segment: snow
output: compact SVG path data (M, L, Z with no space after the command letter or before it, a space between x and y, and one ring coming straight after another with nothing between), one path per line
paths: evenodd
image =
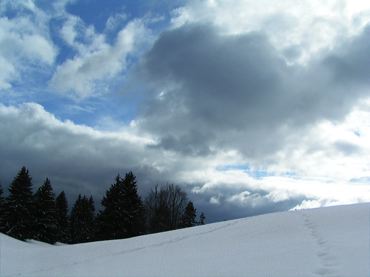
M116 240L70 245L60 245L56 246L32 242L21 242L0 233L0 276L5 277L19 276L36 277L116 277L120 276L141 277L180 277L190 276L195 277L210 276L217 277L250 276L257 277L261 276L308 277L312 276L361 277L370 276L370 204L358 204L352 205L277 213L229 221L202 226L122 240Z

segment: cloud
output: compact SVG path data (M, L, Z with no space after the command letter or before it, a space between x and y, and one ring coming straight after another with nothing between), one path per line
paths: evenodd
M104 34L96 34L92 26L86 28L77 17L70 17L65 23L61 31L62 36L67 43L78 51L77 55L70 59L68 59L58 66L50 82L50 86L57 91L63 93L68 93L77 98L85 98L91 96L104 90L110 80L111 80L126 69L129 56L140 50L140 46L146 38L148 32L143 23L139 20L134 20L128 23L117 35L114 45L107 44ZM80 31L77 29L82 29L84 42L77 41Z
M16 106L0 104L0 155L3 161L0 171L1 183L6 186L22 165L29 166L36 186L48 175L57 191L64 189L71 195L89 193L100 196L117 174L133 170L138 177L140 190L144 194L157 183L174 183L182 186L190 195L199 211L204 211L210 221L283 210L370 201L368 181L370 174L370 129L369 72L370 28L365 27L369 19L368 4L360 9L354 4L335 1L302 1L300 5L290 0L274 3L231 0L231 4L219 1L191 1L173 12L171 25L154 40L154 36L166 22L154 23L152 15L130 21L122 14L112 14L101 33L92 25L87 25L78 14L71 15L66 8L66 0L41 8L32 1L23 2L5 1L0 2L0 67L0 87L10 90L17 81L46 81L28 89L36 96L27 99L44 104L30 103L22 104L21 100L7 102L20 104ZM77 122L93 122L91 127L58 118L54 114L73 114ZM116 87L122 81L126 95L120 98L111 94L111 84ZM118 115L106 112L112 100L124 111ZM47 82L50 102L37 90ZM35 68L49 72L48 77L29 74ZM54 46L49 33L57 27L59 31L51 36L59 45ZM130 118L119 118L123 114Z
M64 41L69 45L73 47L78 48L78 43L76 46L76 40L78 33L77 29L77 25L82 25L82 29L84 26L82 20L79 19L79 17L70 15L71 16L68 16L62 27L60 31L60 34Z
M114 30L118 27L128 19L128 15L124 12L120 12L113 15L112 15L107 19L105 27L108 31L110 31Z
M0 89L9 90L16 84L24 89L29 83L33 86L42 78L43 87L32 87L33 91L59 92L67 97L80 100L87 97L99 95L110 90L110 84L114 82L115 78L120 79L132 62L133 57L143 51L144 46L151 38L150 30L145 26L145 21L137 18L127 22L123 28L117 30L119 20L123 20L123 14L117 14L109 20L110 27L101 33L96 31L94 25L87 25L79 15L70 14L66 6L74 1L58 1L51 3L43 3L32 1L13 1L5 0L0 3L0 63L3 69L0 73ZM45 81L49 86L45 88Z
M116 133L104 132L97 131L90 127L75 124L69 121L60 121L38 104L28 103L17 107L0 105L1 130L0 141L0 151L3 162L0 171L0 176L9 181L12 173L16 173L20 166L25 165L30 167L32 175L37 177L35 185L39 185L42 179L48 176L53 180L57 190L66 189L69 193L82 192L95 194L104 190L118 173L124 173L134 169L139 176L143 172L145 167L151 165L145 163L144 147L149 140L130 132L122 130ZM155 168L151 168L154 173Z
M369 49L368 29L344 45L340 45L326 55L321 55L306 65L288 65L264 35L257 33L251 33L240 35L224 35L212 26L191 24L163 33L143 60L140 78L144 79L152 93L138 121L141 127L157 136L157 146L164 149L201 155L211 153L213 149L232 149L240 151L247 158L263 160L278 152L284 145L295 144L313 126L324 120L335 121L342 121L357 103L368 97L368 80L365 76L369 66L367 53Z
M209 1L190 1L185 5L173 11L172 25L177 27L189 24L211 24L225 34L243 34L251 32L261 32L267 35L272 45L280 51L282 56L290 63L305 63L324 49L332 49L337 42L359 33L365 25L369 22L370 4L360 0L348 1L341 1L329 0L325 1L315 0L304 0L297 3L293 0L284 0L277 2L272 2L268 0L257 1L247 0L236 0L226 1L213 0Z
M229 170L221 172L213 169L203 170L195 171L189 174L188 178L197 183L193 188L193 192L192 196L199 207L199 210L205 209L211 216L212 220L223 220L229 218L233 218L242 217L264 213L280 211L292 209L297 209L364 202L370 201L370 187L365 183L353 185L346 183L337 182L332 182L322 179L315 179L307 177L277 176L267 176L257 179L251 176L249 173L238 170Z
M1 4L0 13L0 63L2 69L0 75L0 89L7 90L11 88L14 82L20 81L19 79L24 72L30 73L44 67L49 67L53 65L58 52L57 48L50 38L48 30L44 25L48 23L47 15L41 10L36 7L32 1L21 3L12 3L5 1ZM13 10L14 14L11 18L6 15L9 10Z
M351 183L353 179L363 179L369 175L370 162L367 154L370 150L369 137L369 108L368 101L363 101L360 105L356 107L347 115L343 121L339 122L324 121L316 125L306 132L302 138L294 144L290 145L285 145L279 152L277 156L277 162L269 169L282 172L288 169L299 174L301 176L316 176L333 182L344 183ZM358 130L362 130L360 134Z
M142 61L138 78L145 80L149 94L139 116L136 120L138 127L153 135L156 143L150 147L192 159L197 158L218 161L221 168L223 164L218 158L222 151L236 153L228 161L248 165L252 168L262 168L265 173L259 178L241 168L232 175L230 171L221 172L217 166L205 163L180 174L179 180L197 187L193 191L200 202L214 207L220 217L214 216L220 219L227 214L234 217L251 212L256 213L320 205L344 204L369 201L370 193L368 184L352 184L353 175L358 179L369 176L369 163L366 155L369 145L367 141L368 111L368 80L365 76L369 70L368 53L370 49L368 28L332 48L324 51L305 63L290 63L281 55L282 51L273 45L266 34L255 32L236 34L225 33L213 24L183 24L162 34Z
M197 148L198 153L209 152L215 144L223 144L223 138L216 132L220 130L232 139L236 139L237 134L240 129L246 132L255 130L244 137L252 140L260 121L264 121L263 130L269 129L278 118L268 115L279 110L274 110L273 103L280 103L279 93L283 88L281 77L289 74L289 70L276 54L263 35L257 34L227 37L220 35L211 27L203 25L192 25L176 29L163 34L146 57L143 67L145 81L154 86L150 89L157 92L147 106L142 124L148 129L161 133L162 137L160 143L165 149L182 147L186 145Z
M44 109L40 104L28 103L18 106L8 106L0 105L0 155L2 159L2 166L0 170L0 181L6 187L22 165L28 166L34 179L34 187L39 186L45 177L50 177L56 191L65 190L73 200L78 193L92 193L98 201L117 173L123 174L131 170L137 175L140 192L144 196L155 184L175 183L188 192L190 197L196 204L198 211L204 211L209 221L213 221L277 211L306 207L310 201L324 205L343 204L370 201L370 187L364 182L360 181L353 185L345 180L333 182L333 180L277 174L256 176L254 168L230 167L224 166L231 161L240 162L244 160L239 154L233 151L226 152L218 151L206 156L191 156L151 147L153 138L142 133L132 125L124 127L117 131L99 131L87 126L79 125L67 120L62 121ZM329 164L327 161L309 157L305 164L301 162L300 166L312 166L311 170L317 170L318 165L324 172ZM354 171L348 176L357 177L370 176L365 164L363 170ZM344 169L340 167L343 160L339 156L326 157L340 170ZM363 139L369 141L364 129ZM317 160L320 164L312 165ZM340 127L346 129L345 125ZM353 155L349 158L354 159Z
M0 66L2 69L2 71L0 73L0 89L7 89L11 88L11 81L12 81L17 78L17 72L13 64L12 64L6 59L2 57L0 57Z

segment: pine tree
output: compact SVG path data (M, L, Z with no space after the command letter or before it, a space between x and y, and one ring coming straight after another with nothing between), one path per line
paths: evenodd
M102 201L103 210L99 214L97 219L98 229L97 239L114 239L125 238L139 235L144 233L144 223L145 211L141 199L137 193L136 180L135 176L130 171L123 180L119 175L115 179L116 181L107 191Z
M136 183L136 178L131 171L125 175L123 182L124 209L126 212L126 218L125 218L127 233L127 237L130 237L140 235L144 233L145 225L145 210L140 196L138 195Z
M199 223L199 225L204 225L205 224L205 220L206 218L203 212L200 214Z
M94 202L92 197L88 198L85 196L81 197L81 195L79 195L72 209L71 214L71 243L78 243L92 241L94 236L95 211Z
M195 225L196 223L196 210L194 207L193 203L190 201L189 201L185 209L182 219L182 227L191 227Z
M54 195L50 181L47 177L44 184L39 188L35 194L34 198L35 204L35 223L34 232L35 230L34 238L37 240L49 243L55 243L57 239L57 230L56 209Z
M22 167L15 178L13 180L10 186L9 191L10 193L7 199L6 212L5 211L6 229L6 234L19 239L23 240L32 238L33 234L34 217L33 216L33 204L32 185L31 178L28 171L26 167Z
M1 184L0 187L0 232L4 232L6 231L5 210L5 203L6 205L5 198L3 196L3 190Z
M68 216L68 204L64 191L62 191L57 197L55 203L56 201L56 216L58 229L57 234L57 241L65 243L68 243L70 240L70 224Z
M106 192L106 194L103 198L101 203L104 209L98 213L97 220L97 239L102 240L115 239L124 238L126 233L126 228L123 219L124 218L123 211L123 199L122 178L118 175L115 180L115 182Z

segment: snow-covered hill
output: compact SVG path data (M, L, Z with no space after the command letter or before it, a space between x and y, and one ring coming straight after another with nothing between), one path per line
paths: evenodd
M53 246L34 242L21 242L1 234L0 276L5 277L15 276L54 277L116 277L120 276L139 277L175 277L186 276L197 277L222 276L226 277L249 276L253 277L266 276L296 277L323 276L360 277L370 276L370 240L370 204L353 205L278 213L224 222L186 229L123 240L109 241L70 245Z

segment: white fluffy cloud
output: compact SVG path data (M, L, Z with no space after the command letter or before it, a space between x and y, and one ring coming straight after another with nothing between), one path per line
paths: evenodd
M105 28L109 31L112 31L119 27L122 23L126 21L128 18L127 14L123 12L119 12L113 15L112 15L107 19Z
M330 48L344 38L354 35L360 31L369 22L370 6L368 2L360 0L349 1L323 0L304 0L299 2L292 0L275 1L265 0L258 1L248 0L233 0L229 1L215 0L189 1L187 5L174 11L172 21L174 28L189 23L210 23L214 25L226 34L241 34L251 32L261 32L267 35L272 44L276 47L289 62L297 62L304 63L324 49Z
M20 78L21 74L38 67L46 66L50 66L54 63L58 50L50 38L48 28L43 25L47 23L47 15L35 6L32 1L22 3L16 2L12 3L5 1L0 4L0 64L1 68L0 77L0 89L8 89L12 87L12 83ZM12 5L13 8L16 7L18 12L14 18L8 18L4 13L8 5Z
M286 145L285 148L278 153L276 160L280 161L275 169L280 171L289 169L298 173L302 176L315 176L339 182L348 182L356 180L366 180L370 175L370 128L370 106L368 101L364 101L361 105L354 107L352 112L348 114L344 120L340 122L323 121L306 132L296 145Z
M115 34L125 15L119 13L108 18L106 30L101 33L97 32L93 25L88 25L77 15L70 14L67 10L66 5L74 1L57 1L51 4L43 4L33 1L13 1L5 0L0 3L0 65L2 69L0 73L0 89L10 89L16 81L23 84L34 70L39 68L53 73L49 83L51 90L63 93L68 97L80 99L107 91L111 80L124 73L127 68L129 57L133 56L142 51L142 47L146 41L150 40L151 36L143 21L139 19L134 19L129 22ZM59 64L55 63L59 50L52 40L58 35L64 42L60 47L72 53L73 57L60 55ZM106 31L110 36L114 36L113 43L108 40ZM59 31L53 34L53 39L50 32L58 30L59 24L61 24Z
M70 93L78 98L84 98L92 95L101 92L110 80L115 77L126 69L128 56L140 50L140 45L148 38L148 31L141 20L136 20L129 22L117 35L115 43L111 45L107 43L104 35L96 33L93 27L85 27L81 21L76 17L69 17L61 30L62 36L67 43L79 52L76 56L67 60L58 66L54 75L51 80L50 84L52 88L59 92L66 93ZM77 36L82 35L85 40L84 44L78 41Z

